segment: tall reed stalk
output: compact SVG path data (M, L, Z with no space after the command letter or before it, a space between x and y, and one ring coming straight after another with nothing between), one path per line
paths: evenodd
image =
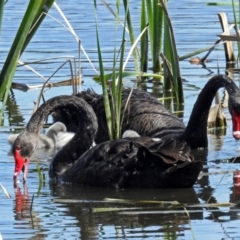
M0 1L0 34L1 32L2 25L3 13L5 1L1 0L3 1Z
M237 13L236 9L235 2L236 1L232 0L232 6L234 19L235 29L238 36L240 37L239 30L239 26L238 26L240 19L240 4L238 4L238 13ZM237 40L238 54L238 62L240 62L240 42L238 41ZM238 16L236 15L238 14Z
M160 0L161 4L162 10L164 13L164 45L163 49L164 55L167 59L170 65L170 71L166 71L166 66L164 69L165 75L164 73L165 86L165 90L169 90L173 88L175 94L176 102L178 103L182 103L184 102L184 98L183 89L180 70L179 61L177 50L174 33L173 30L170 18L168 14L166 6L164 1Z
M94 0L95 15L96 29L96 34L98 54L99 65L100 73L99 75L102 86L102 88L104 99L104 106L105 110L108 129L109 139L116 139L120 138L121 130L121 115L122 93L122 81L124 73L123 71L124 67L125 40L126 25L127 23L131 24L130 21L128 6L128 1L124 1L124 7L126 12L122 34L122 38L120 47L116 46L116 42L114 47L113 62L112 73L109 75L105 74L103 63L102 54L100 43L98 26L97 17L97 4L96 0ZM116 2L116 9L117 9L115 17L116 21L115 22L115 33L119 32L118 31L119 13L120 5L120 1L118 0ZM138 67L138 63L139 62L135 61L135 67Z

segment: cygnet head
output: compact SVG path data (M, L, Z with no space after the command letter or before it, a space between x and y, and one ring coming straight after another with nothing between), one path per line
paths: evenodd
M136 131L132 130L127 130L123 133L122 138L129 138L140 137L140 136Z
M53 133L57 135L59 132L66 132L67 130L65 125L61 122L55 122L55 123L51 125L48 129L46 133L47 137L50 133L50 135Z

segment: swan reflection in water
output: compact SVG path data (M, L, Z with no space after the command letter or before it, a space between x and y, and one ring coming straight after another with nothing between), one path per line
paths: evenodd
M195 190L193 188L187 189L177 189L173 190L165 189L134 189L116 190L108 189L70 186L61 184L51 184L50 187L54 197L53 202L57 204L64 211L66 215L74 216L77 220L77 225L80 229L80 235L81 239L89 239L98 237L103 234L106 238L124 237L129 238L139 236L162 236L167 234L174 236L181 236L185 230L189 229L189 218L182 207L174 207L170 204L165 206L160 204L147 202L143 203L138 201L165 201L172 202L177 201L182 204L195 204L199 203ZM203 215L202 211L197 210L189 213L191 220L202 219ZM106 198L114 200L112 201L104 201ZM131 200L125 203L124 200ZM151 226L151 231L147 230ZM123 202L117 201L122 199Z
M29 218L31 201L29 198L28 189L26 185L24 185L23 188L23 194L21 191L19 186L16 186L14 190L15 190L15 207L14 211L16 215L15 219L18 220Z
M199 198L199 194L193 188L187 189L176 189L172 190L166 189L158 189L160 190L150 189L146 190L134 189L117 190L70 186L59 184L59 185L51 184L52 195L57 198L53 201L62 205L61 209L66 209L66 214L73 216L78 220L78 225L80 229L81 238L86 239L90 239L104 234L105 238L116 237L123 238L140 237L144 236L148 237L152 236L159 237L167 236L165 235L183 237L191 229L190 222L202 221L209 219L214 222L218 221L221 217L228 216L230 220L237 220L239 218L234 210L239 209L236 207L230 207L222 208L214 207L210 208L202 207L189 207L189 205L203 203L207 202L209 195L205 195L203 199ZM182 205L181 207L175 206L165 205L150 203L139 203L138 200L161 201L177 201ZM108 202L102 202L106 198L114 199L117 201ZM122 202L118 202L117 199L124 200L132 200L126 203ZM201 190L197 184L195 189ZM193 231L197 230L193 227Z
M193 188L189 189L169 190L156 190L152 189L148 190L133 189L129 190L118 190L89 187L81 187L58 184L53 184L51 181L50 188L51 202L43 192L34 198L32 209L32 216L31 218L30 210L32 195L28 196L27 185L25 184L22 193L19 187L16 190L16 206L14 210L16 214L16 221L15 229L20 231L23 227L29 230L33 229L32 237L53 238L66 236L84 239L98 238L101 234L105 234L105 237L129 237L134 235L143 236L148 236L148 227L152 227L152 234L164 234L165 231L174 236L181 234L189 227L189 219L185 213L181 209L182 213L171 213L153 214L154 211L165 211L167 207L162 207L158 204L146 203L137 203L138 200L173 201L178 201L181 203L198 203L198 199ZM133 201L128 203L108 202L104 201L105 198L118 199L129 199ZM194 213L190 213L192 219L202 219L202 213L197 211ZM141 214L133 213L138 210Z
M209 192L205 192L205 197L202 193L203 189L198 182L194 188L184 189L132 189L118 190L102 188L73 186L65 184L57 184L52 182L44 187L34 199L32 209L32 219L29 211L31 203L32 195L28 195L27 187L25 184L22 190L19 187L16 192L16 198L14 212L17 215L15 228L21 230L25 228L34 230L33 237L51 238L67 236L84 239L98 238L103 235L107 238L116 238L149 237L153 236L158 237L170 236L181 237L188 235L191 228L190 221L197 237L198 234L193 222L198 221L210 220L215 223L220 219L225 217L229 217L229 221L238 220L238 207L224 208L189 207L189 205L208 202ZM177 201L184 206L161 205L149 202L142 203L138 200L153 201L165 201L172 202ZM235 196L231 195L229 201L234 202L237 196L235 193ZM211 203L219 202L219 200L212 198ZM219 222L224 232L224 223ZM131 200L128 202L121 202L117 200ZM107 198L114 201L103 201ZM210 181L203 180L205 183ZM27 226L26 221L30 223ZM48 191L49 195L45 196ZM209 178L205 176L202 178Z

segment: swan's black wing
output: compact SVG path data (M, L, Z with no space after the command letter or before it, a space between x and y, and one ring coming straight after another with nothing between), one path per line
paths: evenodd
M132 91L129 89L124 89L122 96L122 114L127 104L127 107L123 119L123 123L122 130L123 132L129 129L136 131L140 136L146 136L154 138L175 138L181 135L185 131L185 127L182 121L174 114L169 111L164 105L160 103L158 99L152 96L147 92L136 89ZM128 101L129 95L131 96L130 101ZM98 119L99 116L96 114Z
M162 104L156 98L152 96L148 93L144 91L137 89L132 90L127 88L122 90L122 114L124 113L122 128L122 133L129 129L136 131L140 136L156 137L163 138L174 138L180 136L184 132L185 128L184 124L177 116L173 114ZM89 89L78 94L78 96L84 99L93 109L96 114L98 121L98 125L102 127L98 129L98 132L95 141L98 143L108 140L106 117L104 106L103 96L98 94L92 90Z
M130 89L123 89L122 94L122 114L124 114L122 129L122 133L130 129L136 131L141 136L168 138L174 138L180 136L184 132L185 128L184 124L177 116L173 114L162 104L157 99L146 92L141 90L135 89L133 91ZM98 94L93 89L88 89L77 94L78 97L84 99L93 109L97 117L99 127L95 140L97 144L109 140L108 135L105 110L104 111L104 105L103 96ZM67 131L76 131L78 124L76 120L75 114L64 109L62 109L53 114L54 121L62 121L67 127Z
M170 139L166 141L154 141L149 138L136 138L134 139L124 139L106 142L99 144L86 152L70 167L63 173L59 175L59 179L65 182L95 186L121 188L133 187L148 188L175 188L192 187L196 180L202 168L202 162L195 162L190 154L190 149L185 143Z

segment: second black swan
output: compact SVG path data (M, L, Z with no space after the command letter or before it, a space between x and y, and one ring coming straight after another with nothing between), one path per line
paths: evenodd
M232 117L233 138L240 139L240 93L239 89L230 77L223 75L218 75L211 78L206 84L199 95L192 111L187 127L183 123L176 115L172 113L162 104L148 93L140 90L133 90L127 109L124 114L124 118L122 128L122 133L129 129L131 129L143 136L166 139L171 138L178 138L186 141L191 148L205 148L208 146L207 131L207 120L210 108L215 95L218 89L222 87L225 87L229 94L229 111ZM91 105L95 112L98 120L99 127L95 141L98 143L108 140L108 136L105 113L103 102L103 96L98 94L91 90L80 92L77 96L84 99L86 101ZM58 111L53 113L53 118L57 121L62 121L67 127L69 131L76 131L77 121L73 114L63 109L59 109ZM122 95L122 111L123 113L131 89L124 89Z
M14 183L22 170L24 173L24 181L26 181L30 158L37 145L43 122L46 117L52 112L60 108L64 108L77 113L78 121L78 130L72 139L56 154L51 163L49 169L49 177L55 179L72 184L104 187L123 188L133 187L144 188L181 188L192 187L196 181L202 168L202 163L199 161L194 161L193 157L190 153L190 149L185 142L173 139L162 140L145 137L138 137L109 141L98 144L91 148L98 128L96 116L92 108L82 99L72 96L59 96L51 99L42 104L32 116L23 132L17 138L13 144L12 151L15 160Z

